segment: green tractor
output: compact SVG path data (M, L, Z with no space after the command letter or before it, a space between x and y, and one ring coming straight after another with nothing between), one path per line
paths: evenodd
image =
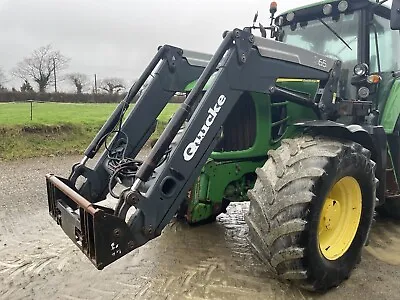
M271 4L271 26L253 26L225 32L221 44L213 56L184 50L168 45L159 48L158 53L94 139L81 162L77 163L68 179L48 174L47 183L50 214L97 268L101 269L159 235L174 215L194 225L213 221L225 211L230 202L250 201L249 211L245 218L249 229L248 239L255 252L273 271L277 277L313 291L324 291L338 285L348 278L361 257L362 248L366 243L376 213L400 219L400 33L400 0L394 0L391 9L381 4L387 1L343 0L322 2L292 10L275 17L276 5ZM187 91L185 101L171 119L144 162L134 159L155 130L157 117L176 91ZM130 103L151 74L153 79L141 95L130 115L122 122L123 117ZM94 157L110 133L116 133L92 170L85 163ZM100 204L110 194L116 199L116 207L110 208ZM113 190L117 183L125 187L119 196ZM261 37L251 33L256 29L260 29ZM77 184L80 177L85 179L83 184Z
M390 9L374 2L362 1L325 1L286 12L275 19L279 27L271 35L283 43L297 46L341 61L342 65L336 97L343 99L356 99L356 102L342 102L338 115L332 120L343 125L326 123L322 131L313 126L310 135L300 121L320 119L313 109L287 99L283 96L270 96L258 93L244 93L224 123L223 130L224 135L211 155L190 193L184 210L187 221L192 224L211 221L226 208L231 201L250 201L250 212L246 219L250 232L249 240L261 259L273 266L280 278L296 281L310 289L324 289L337 285L345 278L360 259L361 249L366 242L375 209L381 214L400 219L400 192L397 177L400 173L400 32L390 28ZM276 85L315 99L321 86L319 80L279 78ZM371 139L373 126L382 126L381 141ZM383 152L387 153L385 158L376 156ZM382 149L376 150L377 144Z

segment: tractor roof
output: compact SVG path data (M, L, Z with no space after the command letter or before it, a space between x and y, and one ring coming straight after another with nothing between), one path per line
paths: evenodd
M296 11L305 9L321 5L326 4L337 2L339 1L337 0L323 0L325 1L320 1L306 5L294 8L286 11L280 14L281 15L283 15L289 12L294 12ZM370 0L347 0L350 2L367 2L376 3L376 1Z

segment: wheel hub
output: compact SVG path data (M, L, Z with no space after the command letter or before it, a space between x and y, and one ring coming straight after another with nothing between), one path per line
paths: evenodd
M318 241L320 250L324 257L329 260L335 260L344 255L351 245L354 238L357 232L361 216L362 200L361 189L356 179L352 177L347 176L338 181L332 188L326 198L321 212L318 229Z
M335 230L337 227L340 217L341 211L340 202L330 198L328 198L324 206L324 210L323 219L326 230Z

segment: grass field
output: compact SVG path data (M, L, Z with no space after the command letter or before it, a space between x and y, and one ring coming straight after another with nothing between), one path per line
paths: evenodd
M0 159L6 160L47 155L56 155L82 153L100 128L118 104L82 104L60 103L33 103L33 107L32 122L30 119L30 103L0 103ZM158 118L159 125L153 137L156 138L160 133L168 120L179 106L179 104L168 104Z
M82 104L60 103L33 103L33 113L32 122L30 119L30 103L0 103L0 126L9 125L22 125L43 124L47 125L68 124L99 125L104 123L117 105L108 103L104 104ZM167 105L159 117L160 122L166 122L180 104L171 104Z

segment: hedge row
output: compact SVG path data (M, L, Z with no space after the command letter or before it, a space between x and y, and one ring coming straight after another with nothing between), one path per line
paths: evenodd
M0 91L0 102L24 102L30 100L49 102L72 103L116 103L121 101L125 95L94 94L85 94L63 93L46 93L24 92L16 92ZM176 96L169 101L172 103L180 103L184 101L184 97ZM138 99L135 97L134 102Z

